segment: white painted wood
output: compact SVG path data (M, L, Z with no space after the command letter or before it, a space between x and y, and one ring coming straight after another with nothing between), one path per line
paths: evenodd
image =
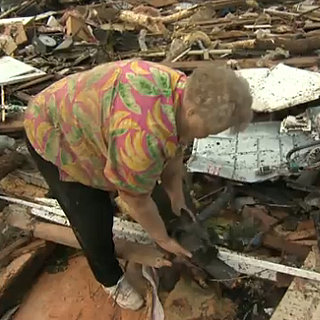
M38 201L47 204L40 204L16 198L4 196L0 195L0 199L5 200L9 202L18 204L30 208L30 213L35 216L46 220L52 222L62 225L67 226L71 226L65 214L56 201L52 199L43 199L37 198ZM130 241L137 242L143 244L149 244L153 242L148 235L139 224L125 220L115 217L114 220L113 233L114 231L114 237L118 239L125 239ZM107 215L111 213L106 212Z
M22 62L13 58L9 56L5 56L0 58L0 71L1 69L0 78L0 85L7 85L21 82L33 79L33 78L41 76L47 74L40 70Z
M242 273L250 274L254 274L254 270L267 271L277 273L277 272L290 275L315 281L320 282L320 273L310 270L301 269L280 264L255 258L255 257L248 256L238 253L219 248L219 258L227 264L234 268L236 270ZM273 280L276 281L276 279Z
M276 276L277 272L315 281L320 282L320 273L310 270L301 269L287 266L281 264L268 261L249 256L228 250L224 248L218 248L219 252L218 257L227 264L236 270L241 273L275 281L277 281ZM43 201L51 204L53 206L43 205L15 198L3 196L0 196L1 199L29 207L32 215L39 217L52 222L64 225L69 226L69 222L62 209L57 207L57 203L54 201ZM139 224L121 219L115 217L113 230L115 238L124 239L144 244L152 243L152 241L148 235Z

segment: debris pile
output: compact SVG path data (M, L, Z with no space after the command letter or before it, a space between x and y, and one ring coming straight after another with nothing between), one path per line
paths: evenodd
M173 219L169 200L158 185L153 194L170 234L193 253L192 261L176 260L174 268L164 268L159 271L162 304L170 319L200 319L206 307L209 316L228 319L260 319L283 320L283 315L288 308L300 308L292 320L306 318L317 319L318 308L309 318L310 302L319 299L318 249L320 245L320 194L319 190L320 146L320 76L318 68L320 41L320 7L317 1L280 1L228 0L179 2L175 0L115 1L98 2L61 0L55 1L27 0L21 3L17 1L0 1L0 83L1 93L0 152L0 315L16 306L21 296L11 292L25 277L32 278L53 249L52 242L79 249L79 245L62 210L50 194L46 184L34 167L23 141L23 113L30 98L63 76L91 68L97 64L135 57L156 61L189 73L196 67L212 63L228 65L248 80L253 97L254 122L244 131L236 135L226 132L196 141L185 156L189 174L186 180L186 197L197 213L196 224L184 217ZM117 254L120 258L152 267L161 267L164 256L138 224L127 220L127 208L116 198L118 213L114 228ZM194 290L202 299L193 301L197 308L193 315L190 310L190 296ZM148 295L151 301L156 295L154 291ZM289 288L278 308L278 304L287 288ZM32 283L25 282L25 290Z
M319 44L318 35L320 31L319 12L316 1L277 3L272 1L224 0L203 2L151 1L107 2L97 3L70 1L50 1L44 2L29 0L15 6L14 1L4 2L0 16L0 52L28 65L24 66L13 59L9 64L7 56L0 59L1 67L5 64L18 79L13 80L11 75L0 80L2 99L1 104L7 111L16 110L26 105L30 97L63 76L90 68L97 64L110 61L135 57L157 61L188 72L196 67L210 62L227 64L236 69L245 68L270 67L282 62L292 66L317 70ZM34 66L32 77L27 69ZM17 84L23 80L28 82Z

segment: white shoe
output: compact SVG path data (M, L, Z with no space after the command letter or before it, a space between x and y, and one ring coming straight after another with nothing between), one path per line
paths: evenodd
M143 306L144 302L143 298L141 296L132 286L127 280L125 276L122 276L116 285L112 287L103 287L106 293L110 295L119 306L124 309L138 310L139 309Z

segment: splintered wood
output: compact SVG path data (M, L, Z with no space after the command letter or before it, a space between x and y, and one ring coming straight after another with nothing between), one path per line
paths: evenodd
M270 320L320 320L320 282L298 278L294 278L285 295L272 316ZM320 265L318 249L314 249L308 256L303 267L310 269L315 269L319 270Z

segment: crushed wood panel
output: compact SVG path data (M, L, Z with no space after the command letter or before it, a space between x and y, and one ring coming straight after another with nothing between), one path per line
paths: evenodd
M320 282L302 279L295 278L288 289L287 292L275 311L270 320L320 320ZM305 267L310 266L315 267L319 258L319 252L312 251L308 256L305 262Z

